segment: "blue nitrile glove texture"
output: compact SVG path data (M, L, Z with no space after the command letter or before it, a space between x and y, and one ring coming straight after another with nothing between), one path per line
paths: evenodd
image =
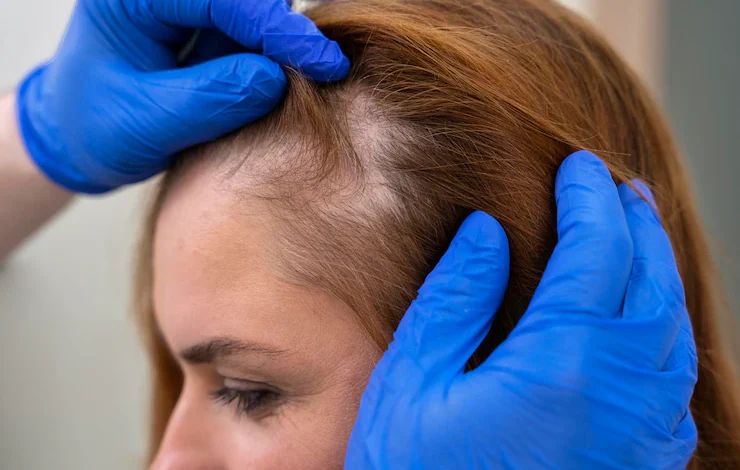
M626 185L616 187L605 165L591 153L581 151L567 158L557 174L556 191L559 241L528 310L509 337L476 369L464 374L465 363L487 332L506 289L509 265L507 239L501 226L487 214L476 212L464 222L449 249L424 284L396 332L395 338L373 373L363 398L346 457L346 469L557 469L561 470L598 469L684 469L697 445L697 431L688 406L697 378L697 357L682 286L670 242L652 206ZM640 193L652 198L646 187L637 182Z
M22 137L32 158L48 177L60 185L76 192L99 193L146 179L166 168L172 155L190 146L215 139L268 113L282 98L287 80L279 64L298 68L313 79L321 81L340 79L348 72L349 64L336 43L327 40L308 18L291 11L285 0L78 0L65 36L55 56L28 76L18 89L18 114ZM178 53L193 38L196 28L200 28L201 37L186 64L178 60Z

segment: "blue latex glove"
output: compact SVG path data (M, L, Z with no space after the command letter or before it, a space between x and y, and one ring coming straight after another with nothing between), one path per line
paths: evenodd
M18 92L19 119L22 137L31 156L40 168L56 183L76 192L98 193L143 180L163 170L173 154L195 144L211 140L243 126L269 112L283 97L286 80L279 64L290 65L319 81L340 79L348 72L349 64L336 43L327 40L307 18L291 11L285 0L79 0L62 44L53 59L30 74L21 85ZM196 44L191 60L182 65L176 55L194 35L195 28L202 28L202 40ZM236 51L235 43L261 55L240 52L226 56L222 54Z
M486 333L504 294L508 273L508 244L501 226L487 214L473 213L463 224L445 256L427 280L397 330L394 341L371 376L349 444L346 469L684 469L697 444L697 431L688 407L697 376L696 353L681 282L669 240L651 206L625 185L616 188L604 164L589 152L578 152L564 161L556 180L559 241L526 314L505 342L476 370L464 374L464 365Z

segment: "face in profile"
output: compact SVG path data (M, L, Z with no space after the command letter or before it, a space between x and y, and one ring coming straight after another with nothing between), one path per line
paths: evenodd
M152 469L321 469L342 468L346 446L366 382L380 351L368 340L345 304L320 291L292 283L282 277L270 259L275 247L274 222L263 200L238 197L218 182L214 172L200 165L179 179L166 198L156 224L153 265L153 300L156 320L163 339L182 371L184 383Z
M527 0L353 0L320 4L307 13L320 30L343 46L353 66L348 78L339 84L317 85L287 69L288 91L282 104L262 120L178 158L163 181L142 238L137 279L137 312L153 361L153 407L150 444L154 470L342 469L346 447L369 376L417 291L467 214L478 209L495 217L505 229L512 261L507 292L490 332L468 365L473 367L503 340L526 310L557 239L553 184L560 161L577 149L594 149L606 162L616 181L639 177L651 183L682 274L697 341L701 367L692 409L700 434L696 468L710 468L718 457L736 454L740 423L734 386L723 380L733 375L717 341L716 316L720 303L708 287L717 284L699 221L675 147L657 111L623 63L597 35L555 2Z

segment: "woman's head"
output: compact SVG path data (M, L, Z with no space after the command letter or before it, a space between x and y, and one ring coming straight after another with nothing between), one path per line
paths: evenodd
M676 151L654 106L621 61L580 21L552 2L529 0L446 1L442 0L349 0L322 5L307 12L323 32L340 44L354 66L348 78L339 84L317 85L291 72L288 96L282 106L262 121L182 156L163 180L142 245L138 283L139 310L155 364L154 450L162 443L158 465L181 462L257 468L340 468L345 446L368 375L420 285L466 214L480 209L498 218L508 234L511 251L511 282L495 324L470 366L490 352L508 333L525 310L556 240L553 183L558 164L572 151L586 147L605 159L617 181L639 175L652 186L680 265L698 344L701 370L693 407L700 433L699 462L737 456L738 416L734 401L731 374L717 341L715 312L722 308L713 290L716 280Z

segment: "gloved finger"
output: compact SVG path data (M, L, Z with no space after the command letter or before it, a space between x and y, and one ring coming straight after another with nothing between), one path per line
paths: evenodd
M133 11L134 21L144 26L151 25L153 19L167 25L175 25L187 28L216 28L252 51L261 53L281 64L298 68L315 80L324 81L342 79L349 71L349 62L335 42L328 40L308 18L291 10L285 0L147 0L138 0L137 6Z
M698 379L698 361L693 332L687 315L686 320L682 321L675 343L664 365L661 373L665 375L666 380L670 380L670 394L666 394L666 399L671 396L675 406L675 412L673 425L677 424L677 419L684 412L689 409L690 402Z
M529 306L528 313L580 313L607 318L618 318L626 288L632 262L633 246L616 186L603 162L590 152L580 151L568 156L561 166L556 177L556 192L558 241L540 283Z
M683 287L669 238L651 205L655 205L649 189L639 181L634 181L634 185L650 202L646 201L625 183L619 186L619 193L624 209L634 246L634 258L632 271L624 303L623 318L627 320L649 321L644 331L649 332L641 343L654 354L657 367L662 367L674 345L680 324L689 324Z
M199 33L191 49L184 58L183 62L189 66L196 65L211 60L229 55L248 52L246 48L219 30L215 29L202 29Z
M695 383L698 377L698 361L695 341L692 326L688 315L682 315L681 323L676 338L676 340L663 366L663 371L674 371L679 370L685 372L688 378Z
M399 325L392 343L376 369L375 373L398 379L398 384L411 381L415 373L422 375L425 380L447 380L463 372L467 361L489 330L495 313L502 300L508 283L509 265L509 253L508 240L502 227L494 218L482 212L475 212L468 217L461 226L447 251L419 290L417 298L412 304Z
M170 155L199 143L210 141L239 128L267 114L280 102L285 91L287 80L280 66L266 57L256 54L244 53L216 59L190 67L143 74L137 87L130 88L136 96L122 97L133 106L142 106L153 111L143 115L132 110L130 114L149 121L137 127L151 131L159 137L165 148L152 149L151 155ZM144 162L153 168L153 173L158 170L152 162Z
M670 455L674 459L673 463L667 462L666 468L671 468L682 469L687 467L697 447L698 441L698 431L692 414L688 408L679 422L672 436L674 440L675 449Z

